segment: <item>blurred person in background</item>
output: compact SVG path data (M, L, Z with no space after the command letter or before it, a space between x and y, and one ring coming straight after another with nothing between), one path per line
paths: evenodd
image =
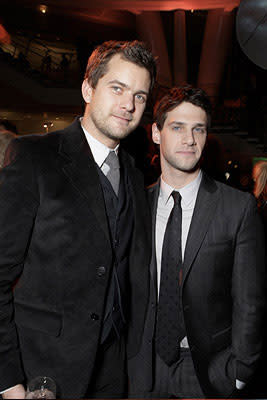
M257 200L258 209L263 219L265 228L265 232L266 234L267 218L267 161L258 161L254 166L252 175L255 183L254 188L254 194Z
M0 120L0 170L3 166L4 160L6 150L11 140L16 137L17 130L15 125L8 121L3 119L4 120Z

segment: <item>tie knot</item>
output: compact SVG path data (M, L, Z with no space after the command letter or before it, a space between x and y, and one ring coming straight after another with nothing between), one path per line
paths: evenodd
M120 168L118 156L116 155L115 151L110 151L105 161L105 163L109 166L111 170L118 169Z
M171 194L174 200L174 204L176 205L180 205L181 203L181 196L179 192L177 191L172 191L172 193Z

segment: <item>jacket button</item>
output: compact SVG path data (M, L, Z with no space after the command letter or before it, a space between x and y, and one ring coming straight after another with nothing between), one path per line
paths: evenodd
M106 268L103 266L101 266L97 268L97 276L102 277L104 274L105 276Z
M99 315L98 315L94 313L91 314L91 319L94 320L99 320Z

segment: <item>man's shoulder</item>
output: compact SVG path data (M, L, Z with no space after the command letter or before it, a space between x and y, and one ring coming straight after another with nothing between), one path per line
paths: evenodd
M62 139L65 135L72 134L76 126L77 122L76 121L70 125L63 129L58 130L45 134L34 134L19 136L12 140L7 150L6 154L5 165L7 165L20 157L24 158L28 156L35 158L36 157L40 160L46 158L49 154L53 154L59 150Z
M212 179L213 178L207 178L214 182L219 192L219 201L224 202L225 202L231 206L231 208L241 208L249 203L251 203L255 204L256 202L254 197L251 193L238 189L226 184Z
M252 196L249 192L240 190L240 189L234 187L229 185L226 183L220 182L215 180L215 182L218 187L225 195L234 196L240 198L246 198Z
M63 136L66 129L62 129L64 130L59 130L45 134L33 134L22 136L17 137L13 142L14 145L24 148L34 148L38 149L38 147L49 146L55 146L60 140L62 136Z
M55 132L43 135L44 134L38 134L21 136L17 137L11 141L6 151L5 158L5 166L12 164L16 160L23 158L23 159L36 156L41 158L46 157L48 150L56 147L60 136L62 131L57 131L59 132Z

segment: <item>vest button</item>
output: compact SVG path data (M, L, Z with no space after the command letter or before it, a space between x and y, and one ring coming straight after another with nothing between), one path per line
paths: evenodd
M91 314L91 319L97 321L95 320L99 320L99 315L98 315L94 313Z
M105 276L106 268L103 266L101 266L97 268L97 276L102 277L104 274Z

